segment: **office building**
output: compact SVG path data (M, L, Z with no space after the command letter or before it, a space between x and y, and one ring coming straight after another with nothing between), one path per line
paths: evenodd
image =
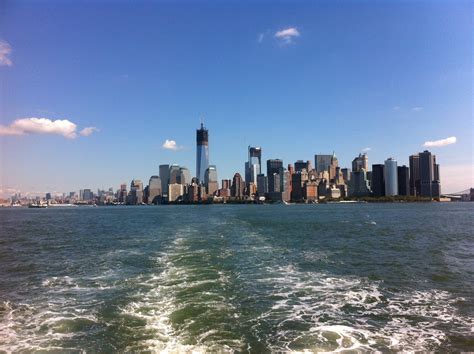
M239 173L235 173L233 179L231 189L231 196L234 197L238 199L242 199L244 196L245 183L242 179L241 175Z
M301 172L304 168L306 171L310 171L312 168L311 163L308 159L308 161L299 160L295 162L294 167L294 172L290 170L290 168L287 169L290 171L291 175L292 174L296 172Z
M168 195L168 186L170 182L170 168L169 164L161 164L163 165L159 165L159 174L161 182L161 186L162 194L165 197L169 196Z
M439 172L439 165L436 164L436 156L431 154L432 153L426 150L423 152L418 154L419 156L419 162L420 184L420 196L430 198L439 198L441 193L440 179Z
M350 176L351 170L347 168L343 168L342 167L341 172L343 176L343 178L346 183L350 180Z
M158 204L160 198L162 194L162 189L161 178L158 176L151 176L149 182L147 194L147 203L150 204Z
M283 172L283 161L279 159L268 159L267 162L268 187L269 193L274 192L279 192L281 191L281 187L282 181L281 182L279 181L283 179L281 178L280 180L280 174L284 173ZM276 178L278 179L278 184L275 184ZM277 174L278 178L273 175Z
M143 184L140 180L136 179L132 180L132 181L130 185L130 191L127 198L127 204L133 205L142 204L143 202L143 192L144 192L143 188Z
M358 171L352 171L351 174L351 179L350 177L348 192L349 196L360 197L370 196L371 192L369 182L367 178L366 170L362 169Z
M327 172L331 164L331 160L333 156L334 155L326 155L319 154L315 155L315 168L318 173L319 174L325 171Z
M355 158L352 162L352 171L355 172L359 171L362 169L363 169L367 172L369 171L368 166L368 158L367 154L363 153L364 154L359 154L359 156Z
M420 165L419 156L417 153L416 155L412 155L409 157L410 181L410 195L415 196L420 196L421 192L420 171Z
M183 199L182 198L184 193L184 185L177 183L171 183L173 184L169 184L169 193L168 198L170 202L178 202Z
M302 201L303 199L303 187L304 183L302 180L302 176L301 171L298 171L291 175L291 200L296 201Z
M335 180L336 174L336 170L338 167L338 160L334 152L333 151L333 155L332 155L330 164L328 172L329 172L329 180L332 182L336 181Z
M197 144L196 157L196 176L199 180L200 184L204 182L205 172L209 166L209 149L208 134L208 130L204 126L202 122L200 128L196 132L196 140Z
M245 165L245 181L248 183L246 184L253 183L258 186L257 176L261 173L261 161L262 149L259 147L252 147L248 146L248 160Z
M404 166L398 166L397 171L398 177L398 194L402 196L406 196L410 195L410 184L409 173L409 169L407 166L403 165Z
M380 197L385 196L385 184L384 169L384 165L382 164L373 164L372 167L371 182L371 186L372 192L374 197Z
M169 184L174 184L179 183L180 185L180 166L177 164L173 164L170 166L169 173Z
M190 171L185 167L180 167L176 182L181 184L184 185L190 185L192 181Z
M394 196L398 195L398 179L397 162L394 158L389 158L385 160L384 167L385 192L385 196Z
M206 170L204 182L207 194L212 196L212 195L216 194L217 190L219 189L218 186L218 181L217 170L215 165L209 165L208 169Z
M268 193L268 179L264 174L261 174L257 175L257 192L259 196L263 196Z

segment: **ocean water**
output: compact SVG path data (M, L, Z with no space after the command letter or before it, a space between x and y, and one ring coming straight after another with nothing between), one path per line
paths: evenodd
M0 209L0 351L34 350L111 352L116 351L220 352L343 351L474 351L474 203L429 203L425 204L235 205L21 209Z

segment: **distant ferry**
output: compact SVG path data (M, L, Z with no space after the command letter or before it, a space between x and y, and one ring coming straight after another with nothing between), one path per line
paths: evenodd
M37 203L31 203L27 206L30 208L47 208L48 206L47 204Z

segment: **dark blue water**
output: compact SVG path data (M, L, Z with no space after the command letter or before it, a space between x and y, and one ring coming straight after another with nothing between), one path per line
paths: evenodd
M117 351L248 351L252 352L293 351L380 350L385 351L418 350L459 351L474 350L474 203L429 203L425 204L242 205L17 209L0 209L0 350Z

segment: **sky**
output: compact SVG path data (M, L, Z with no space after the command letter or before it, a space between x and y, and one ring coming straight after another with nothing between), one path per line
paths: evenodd
M314 161L314 154L337 154L340 166L350 167L353 159L361 152L368 152L369 164L382 163L388 157L396 158L399 165L408 164L408 156L429 148L440 163L442 192L456 192L474 186L473 103L473 4L467 1L276 1L184 1L0 1L0 196L22 193L68 192L86 188L115 188L136 178L146 182L157 173L159 164L174 163L186 166L195 174L196 132L202 118L209 131L210 164L216 164L219 179L232 177L235 172L243 173L248 145L263 147L263 160L280 157L286 165L300 159Z

